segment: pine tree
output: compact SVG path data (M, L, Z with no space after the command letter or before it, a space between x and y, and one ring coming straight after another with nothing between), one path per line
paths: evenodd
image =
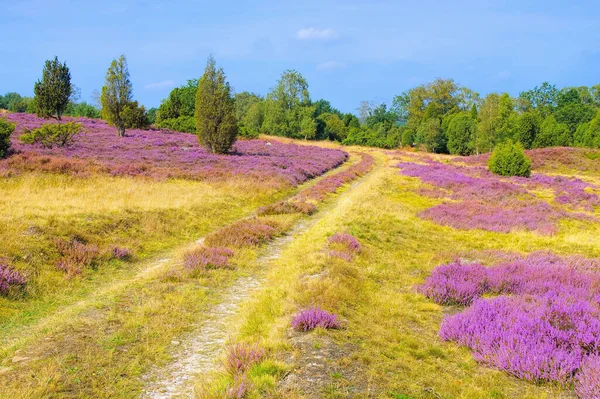
M195 114L197 134L200 143L208 148L212 153L226 153L231 148L237 137L238 129L235 113L234 99L231 94L231 90L222 68L217 69L215 59L211 55L208 59L207 65L204 73L200 80L196 96L196 110Z
M102 108L101 117L109 123L109 125L116 126L119 136L124 136L127 123L126 118L123 111L132 103L132 86L129 77L127 62L125 56L121 55L118 60L113 60L107 72L106 77L105 84L102 88L100 100Z
M45 118L52 117L59 121L69 102L72 91L71 78L69 69L65 63L59 63L57 56L52 60L46 60L41 81L37 81L34 86L36 110L37 115Z

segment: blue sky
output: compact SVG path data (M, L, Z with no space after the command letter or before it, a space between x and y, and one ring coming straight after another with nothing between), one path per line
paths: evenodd
M44 60L57 56L71 67L72 81L82 90L82 99L89 100L94 89L99 90L111 60L123 53L127 56L136 99L148 107L159 105L172 88L202 74L208 54L213 54L236 91L248 90L266 95L284 69L297 69L307 78L313 99L325 98L342 111L354 112L362 99L390 103L394 96L414 86L439 77L450 78L483 94L495 91L506 91L514 95L547 80L560 87L570 85L592 85L600 83L600 2L589 0L565 1L452 1L324 1L305 0L301 1L136 1L0 0L0 36L2 40L0 70L0 93L16 91L24 95L32 95L34 81L40 78Z

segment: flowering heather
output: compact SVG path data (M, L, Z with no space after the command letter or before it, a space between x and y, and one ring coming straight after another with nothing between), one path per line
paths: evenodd
M524 257L507 257L498 265L487 268L480 264L465 264L458 261L438 267L419 289L425 295L441 304L472 305L463 312L444 318L439 335L445 340L455 341L470 348L476 360L505 371L520 378L536 381L555 381L561 384L570 384L573 380L582 398L590 398L600 389L598 376L585 368L598 370L597 356L600 352L600 277L599 271L600 260L583 258L578 256L560 257L548 252L536 252ZM496 295L491 298L483 298L484 295Z
M200 247L184 254L184 264L187 269L192 270L198 270L203 271L208 269L229 268L229 258L236 254L231 249L220 247Z
M0 295L7 295L13 287L21 287L26 284L26 280L24 276L16 270L11 267L8 262L4 259L0 259Z
M526 151L527 156L531 158L532 162L532 169L537 170L554 171L566 169L574 170L581 174L599 175L600 171L600 163L593 160L585 156L591 151L587 149L570 147L551 147L536 149ZM490 154L481 154L483 155L464 157L456 157L451 161L471 165L484 166L487 164Z
M83 268L92 265L98 256L99 252L98 247L94 245L84 243L76 239L74 239L67 241L60 239L55 242L60 256L56 264L57 269L64 271L70 277L80 274L83 270Z
M244 373L254 365L263 360L266 354L265 350L257 344L239 343L229 347L226 360L225 361L225 366L226 370L230 375L235 377Z
M546 202L538 201L530 203L518 200L511 202L505 202L506 205L472 201L442 203L419 213L419 216L437 223L459 229L481 229L490 231L507 233L514 230L524 229L538 232L542 234L554 234L557 230L556 222L565 214L556 210Z
M337 257L343 259L347 261L351 261L361 250L361 246L357 239L353 236L349 234L345 233L337 233L328 238L328 244L331 249L329 253L330 256Z
M218 180L234 176L241 176L263 182L271 182L275 186L296 185L338 166L347 160L348 154L339 150L274 142L269 145L263 140L241 140L236 143L231 155L215 155L200 146L196 136L184 133L160 131L128 130L127 137L117 137L116 130L101 120L81 118L76 119L87 133L76 140L73 146L49 149L36 145L21 144L17 138L26 129L38 128L45 121L31 114L9 113L6 118L17 124L13 139L13 148L19 153L0 163L0 169L3 173L36 170L83 175L94 173L107 173L119 176L146 176L154 178L180 178L198 180Z
M575 383L575 390L578 396L583 399L596 399L600 398L600 355L592 355L587 357L582 361L580 370L577 375L577 380Z
M373 157L370 155L365 153L361 153L361 161L338 173L324 178L313 186L303 191L297 195L298 199L305 200L322 201L329 194L336 192L338 188L351 181L367 173L372 168L374 161Z
M211 246L232 247L257 246L262 244L269 240L281 232L281 228L278 223L272 220L255 218L240 221L225 227L209 235L206 239L206 244Z
M536 381L554 381L564 384L569 383L580 366L585 354L596 353L600 347L600 322L598 309L587 301L564 297L559 294L547 294L542 296L503 296L486 300L476 300L471 307L463 312L445 319L440 330L440 336L445 340L453 340L472 349L475 360L505 371L520 378Z
M293 317L291 325L295 329L299 331L308 331L319 327L326 329L337 329L341 327L341 325L338 319L337 315L328 312L317 307L312 307L300 311Z
M285 214L302 213L307 215L311 215L316 212L317 208L314 204L301 201L295 201L290 200L286 201L280 201L273 204L262 207L258 209L257 214L262 216L263 215L276 215Z
M466 306L471 304L474 299L479 297L487 291L487 269L483 266L479 264L465 264L458 261L454 263L441 265L434 270L432 274L419 289L421 293L438 303L446 305L461 305Z
M483 168L459 166L430 161L426 164L419 164L404 162L398 164L403 175L420 178L423 182L431 184L433 188L421 193L437 198L448 197L459 202L446 202L422 211L418 216L459 229L481 229L498 232L508 232L521 229L533 231L543 234L554 234L557 230L557 222L563 218L592 218L581 214L570 213L559 207L551 205L532 194L528 189L549 188L554 190L557 196L556 200L557 204L569 204L593 210L593 206L600 204L600 198L595 194L585 191L590 185L578 179L540 175L534 175L531 179L519 178L502 178L494 175Z

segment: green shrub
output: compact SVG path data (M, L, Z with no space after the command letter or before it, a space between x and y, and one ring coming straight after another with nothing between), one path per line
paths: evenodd
M26 144L40 144L46 148L51 148L55 146L62 147L72 144L74 137L82 131L82 125L74 122L69 122L65 123L54 123L44 124L39 128L31 130L27 130L24 134L19 137L21 141Z
M496 174L504 176L516 176L529 177L531 173L531 161L526 155L522 144L518 142L516 143L512 142L512 140L509 140L502 144L498 144L494 150L488 162L488 167L490 171Z
M0 118L0 158L4 158L8 155L11 143L10 141L10 137L12 133L15 129L15 124L8 121L4 118Z
M156 123L156 126L160 128L172 130L173 131L190 133L195 134L196 132L195 120L193 116L180 116L176 118L164 119Z
M121 112L121 116L123 121L126 128L133 129L148 129L150 123L147 116L146 110L144 106L140 106L137 101L131 101L126 105Z

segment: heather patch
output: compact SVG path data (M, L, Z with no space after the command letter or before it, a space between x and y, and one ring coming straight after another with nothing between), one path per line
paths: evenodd
M341 323L338 319L337 315L330 313L317 307L309 307L311 308L304 309L297 313L293 318L291 324L293 328L299 331L309 331L316 328L333 329L337 329L341 327Z
M361 153L361 160L356 164L351 166L345 170L330 176L324 178L313 186L303 191L297 196L300 201L321 201L329 194L336 192L338 188L349 182L354 180L370 171L374 163L373 157L369 154Z
M205 271L211 269L217 269L230 268L229 259L235 254L234 251L228 248L218 247L200 247L184 254L184 264L187 269L193 271Z
M6 259L0 259L0 295L5 295L9 294L12 289L17 288L23 287L26 283L26 278L21 273L16 270L10 265Z
M57 269L66 273L67 277L71 278L82 273L85 267L93 266L99 255L99 250L96 245L85 243L77 239L66 240L58 239L56 242L56 247L60 256L56 263Z
M353 236L347 233L337 233L328 238L329 255L333 257L337 257L343 259L347 261L352 261L356 255L360 252L361 246L357 239Z
M276 221L262 218L257 218L253 219L246 219L223 228L213 233L206 237L206 244L210 246L231 247L258 246L268 241L280 233L282 228Z
M403 175L416 177L434 187L427 189L421 188L419 193L436 198L448 198L457 202L445 202L423 211L419 215L440 224L460 229L482 229L490 231L506 233L522 229L545 234L553 234L558 231L557 222L564 218L592 218L587 215L568 212L560 206L565 204L591 211L600 203L600 197L586 190L594 187L578 179L540 175L535 175L531 178L500 178L480 167L466 167L430 161L426 164L420 164L404 162L397 164ZM529 189L552 189L556 197L554 206L538 198Z
M441 304L472 305L463 311L445 318L440 329L441 339L454 341L471 349L477 361L505 371L517 377L538 382L551 381L566 385L575 381L575 385L587 393L599 388L587 368L595 368L593 359L600 351L600 308L597 303L600 296L600 276L597 272L600 261L573 256L562 258L548 252L537 252L525 257L515 257L488 268L476 263L468 264L458 261L438 267L419 289L426 296Z
M40 127L45 121L33 115L15 113L6 115L8 119L17 125L12 146L19 153L14 160L1 162L0 168L15 172L45 169L53 172L57 167L49 168L47 163L63 163L62 172L80 175L100 172L118 176L147 176L153 178L180 178L196 180L218 180L235 176L270 182L276 185L296 185L338 166L347 160L348 154L339 150L282 143L275 141L268 143L261 140L241 140L236 143L230 155L215 155L201 147L196 136L184 133L133 129L127 131L127 137L116 137L116 130L100 120L81 118L75 119L87 133L83 136L77 137L70 147L46 148L40 145L21 144L16 138L23 132Z

